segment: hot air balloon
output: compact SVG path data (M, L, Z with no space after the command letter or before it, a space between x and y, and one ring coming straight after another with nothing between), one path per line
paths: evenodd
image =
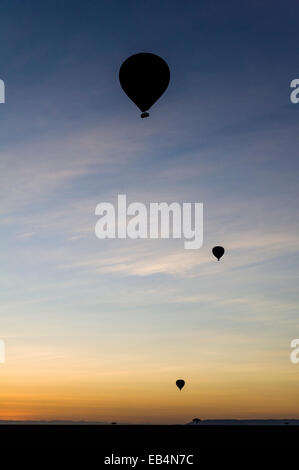
M181 391L185 384L185 381L181 379L177 379L179 380L176 380L176 384L180 391Z
M137 106L142 111L141 118L149 117L148 111L151 107L160 97L164 93L168 86L170 78L170 71L166 62L160 57L151 53L138 53L127 58L120 67L119 76L120 83L122 88L127 95Z
M218 262L223 255L225 251L225 249L223 247L219 246L215 246L212 250L212 252L214 255L218 260Z

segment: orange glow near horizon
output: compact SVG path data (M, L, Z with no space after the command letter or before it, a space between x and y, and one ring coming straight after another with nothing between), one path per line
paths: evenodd
M281 363L264 364L235 362L230 364L214 361L197 364L181 364L180 369L185 371L184 377L186 384L181 392L175 387L175 367L146 362L130 369L118 369L101 363L100 358L90 364L83 357L77 364L65 360L57 363L55 368L49 359L38 359L37 351L25 364L17 360L1 366L0 419L7 420L52 420L95 421L127 423L142 423L161 424L186 423L196 416L202 419L263 418L298 418L297 368L291 364L286 367Z

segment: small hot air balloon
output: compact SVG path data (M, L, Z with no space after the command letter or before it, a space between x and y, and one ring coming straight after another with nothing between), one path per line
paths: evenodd
M217 261L219 261L221 257L222 257L225 251L225 249L223 247L219 246L215 246L212 250L213 255L219 260Z
M179 389L181 391L185 384L185 381L183 379L180 379L176 380L176 385Z
M170 79L170 71L166 62L160 57L151 53L138 53L127 58L120 67L119 76L120 83L122 88L127 95L137 106L142 111L141 118L149 117L148 111L151 107L160 97L164 93L168 86Z

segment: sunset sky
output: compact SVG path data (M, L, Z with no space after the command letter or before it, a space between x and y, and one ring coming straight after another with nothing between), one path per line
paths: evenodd
M299 337L298 295L299 247L299 182L298 134L299 106L290 102L290 82L299 76L299 1L189 1L115 1L29 1L2 0L0 8L0 77L6 85L6 104L0 104L0 337L6 344L6 363L0 365L0 419L63 419L132 423L185 423L194 418L299 418L299 365L290 364L291 340ZM98 240L95 235L95 206L101 202L115 203L118 194L127 194L128 202L202 202L204 206L204 244L200 250L184 250L183 240ZM140 112L122 91L118 79L119 67L126 58L138 52L152 52L166 59L172 75L168 89L151 110L149 119L140 119ZM227 251L219 264L211 254L213 245L223 245ZM179 377L187 383L181 393L174 384Z

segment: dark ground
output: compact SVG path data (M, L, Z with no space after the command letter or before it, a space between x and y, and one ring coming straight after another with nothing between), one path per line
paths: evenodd
M221 464L225 465L238 463L240 468L249 463L254 468L259 468L258 463L266 464L279 462L284 464L299 463L299 426L197 426L178 425L174 426L102 425L3 425L0 428L0 449L6 449L10 451L12 456L17 455L16 449L26 449L27 456L36 455L35 451L44 449L44 454L54 456L61 452L70 459L82 457L90 469L89 462L97 462L91 468L102 468L105 457L118 456L139 456L139 461L135 468L145 468L148 464L148 455L153 454L172 455L183 454L192 454L193 465L188 465L189 468L209 468ZM168 463L164 463L157 466L171 468L182 466ZM117 468L133 468L125 465L117 465ZM109 464L103 468L112 468Z

